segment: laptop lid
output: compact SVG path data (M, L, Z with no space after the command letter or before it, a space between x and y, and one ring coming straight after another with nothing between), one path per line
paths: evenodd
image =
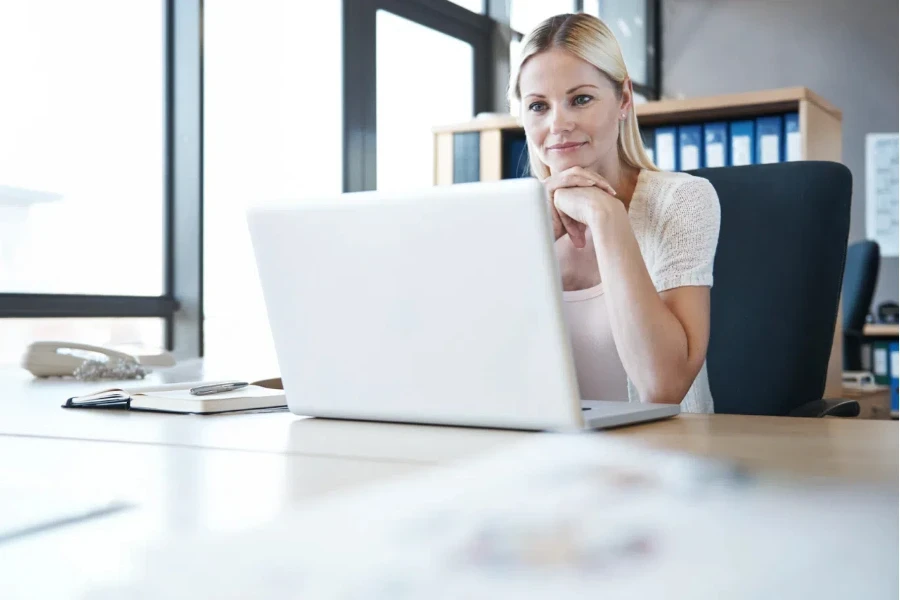
M321 417L535 429L582 427L580 400L569 339L562 314L559 275L542 184L532 178L495 182L464 184L398 192L366 192L257 207L248 211L248 221L279 365L290 409L294 413Z

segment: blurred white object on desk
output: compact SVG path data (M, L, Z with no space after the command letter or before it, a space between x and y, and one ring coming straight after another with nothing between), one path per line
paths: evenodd
M897 597L897 488L845 486L820 479L807 481L751 475L724 463L650 449L597 434L552 435L546 433L478 460L316 502L262 527L232 535L204 535L173 540L135 559L145 568L129 583L89 593L88 598L137 597L393 598L635 598L748 599L775 597L858 598ZM838 556L854 557L835 569L823 568Z

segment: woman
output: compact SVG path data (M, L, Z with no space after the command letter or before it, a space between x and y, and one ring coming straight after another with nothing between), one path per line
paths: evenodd
M571 338L582 398L681 404L684 412L714 412L705 363L709 334L710 291L720 218L718 198L709 181L685 174L659 171L644 151L633 106L633 89L616 38L601 20L582 13L548 18L526 37L520 58L511 75L510 98L519 101L533 174L545 183L553 219L555 242L563 282L565 313Z

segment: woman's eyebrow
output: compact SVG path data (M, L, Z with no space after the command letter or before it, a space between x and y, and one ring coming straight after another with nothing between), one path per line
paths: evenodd
M577 90L578 90L584 87L591 87L599 90L600 88L592 84L582 84L566 90L565 94L570 94ZM535 93L530 93L523 96L526 98L528 97L545 98L545 96L541 94Z
M581 84L566 91L566 94L569 94L581 88L586 87L591 87L596 89L599 90L600 88L594 85L590 84Z

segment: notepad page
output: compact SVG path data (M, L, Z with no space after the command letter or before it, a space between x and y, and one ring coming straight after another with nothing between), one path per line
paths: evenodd
M132 409L144 409L183 412L202 413L249 409L286 405L285 395L282 390L277 390L251 385L237 390L202 396L192 395L189 389L133 394L131 404Z
M157 398L162 398L175 399L189 401L211 401L234 400L265 397L275 397L284 396L283 390L275 390L252 385L236 390L201 396L193 395L190 393L190 389L181 389L148 393L133 394L133 396L145 396Z
M117 388L131 395L140 394L147 394L160 392L179 391L183 391L189 394L189 390L195 387L211 385L219 383L225 383L225 380L219 381L211 380L199 381L181 382L164 384L137 386L130 386L123 388Z

